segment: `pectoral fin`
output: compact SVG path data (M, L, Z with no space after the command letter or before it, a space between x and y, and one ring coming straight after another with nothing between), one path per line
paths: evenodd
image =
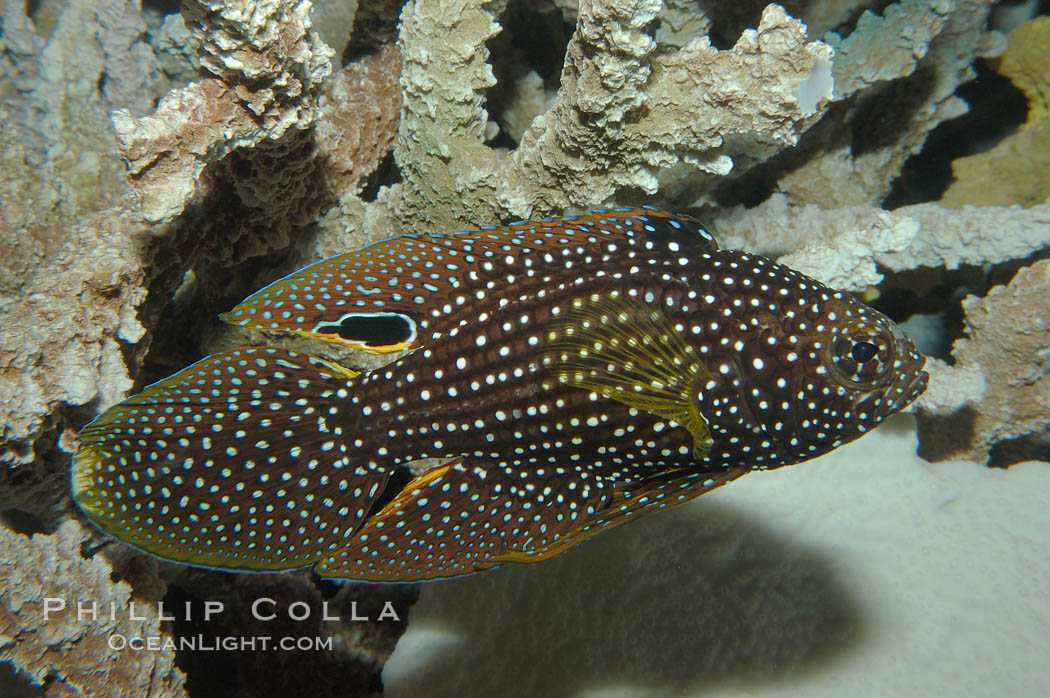
M552 370L561 382L598 393L627 405L673 421L689 430L694 442L694 457L701 461L711 449L712 441L709 425L699 409L698 396L711 377L698 353L687 343L679 330L659 311L634 298L614 294L597 295L575 300L569 308L562 309L548 331L542 354L544 366Z
M485 470L469 468L462 460L457 460L428 470L412 479L400 493L348 540L347 545L335 551L317 565L316 572L323 577L385 582L410 582L470 574L486 566L478 563L489 560L499 550L501 533L497 516L502 505L495 500L485 482Z

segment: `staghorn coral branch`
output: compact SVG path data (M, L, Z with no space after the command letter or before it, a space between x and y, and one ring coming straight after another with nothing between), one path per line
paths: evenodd
M349 65L328 82L321 104L322 113L316 124L318 146L324 158L328 183L336 197L359 193L365 177L372 173L393 146L397 133L402 100L399 82L401 70L401 54L394 45L386 45L375 54Z
M846 40L831 31L824 38L835 51L833 74L835 79L835 100L843 99L879 82L901 78L912 74L920 61L928 52L930 42L940 34L956 7L955 0L905 0L886 8L881 16L866 10Z
M37 435L59 403L81 405L97 400L101 406L120 401L133 384L124 362L120 342L137 343L147 332L136 317L136 308L145 300L145 262L140 249L147 230L142 220L126 212L110 210L74 226L63 245L48 260L50 273L36 274L16 303L12 304L0 329L0 441L6 445L0 461L30 463L35 455L27 440ZM0 469L0 485L6 481L8 473Z
M232 86L239 99L258 117L269 138L276 138L292 125L309 124L316 115L316 101L309 98L319 96L323 82L331 72L330 60L334 52L311 31L310 0L184 0L182 10L187 26L198 40L200 61L203 68Z
M1007 285L994 287L984 298L969 295L964 301L966 337L955 342L953 353L958 369L984 374L986 387L972 424L964 426L964 430L972 430L972 434L957 439L952 450L978 462L987 460L994 445L1005 440L1034 435L1036 439L1045 437L1050 429L1050 382L1046 377L1050 369L1050 332L1045 321L1047 298L1050 293L1050 260L1042 260L1019 271Z
M200 187L200 176L206 165L220 159L236 148L250 145L262 136L248 111L236 98L225 83L218 79L206 78L181 89L170 92L163 98L153 114L135 120L127 110L117 110L112 115L113 126L118 140L120 155L127 162L129 179L140 198L142 217L153 223L170 221L180 214Z
M643 30L660 9L660 2L603 1L581 3L576 33L568 46L558 98L550 110L533 122L513 156L512 165L518 171L516 180L538 185L539 201L533 201L530 207L546 210L559 206L552 198L555 191L577 190L570 204L580 206L586 198L595 203L607 200L621 187L638 186L650 191L654 185L652 176L637 163L624 162L619 157L627 139L626 129L629 120L637 119L646 100L644 89L653 69L648 58L657 45ZM503 191L502 198L510 202L522 198ZM515 212L527 216L530 210Z
M581 8L580 28L570 45L558 101L548 113L535 121L512 158L520 180L539 184L541 209L556 205L554 192L570 192L570 205L582 206L608 200L621 188L634 187L650 193L657 189L657 171L683 162L707 172L726 174L734 164L723 148L725 135L744 133L786 144L794 143L806 117L827 103L823 92L806 111L800 104L800 91L811 71L830 60L830 49L818 42L807 43L803 26L774 4L767 7L756 30L748 30L731 50L716 51L705 37L696 38L669 55L650 58L654 45L642 29L658 8L658 3L636 3L629 24L613 32L604 49L613 56L606 57L595 37L618 23L603 24L598 18L613 18L627 13L620 3Z
M507 156L485 146L483 90L493 84L484 44L498 29L492 12L477 3L417 0L405 7L399 43L406 60L402 81L405 104L396 153L406 181L382 202L401 224L435 230L508 217L523 217L576 206L604 203L624 188L655 192L659 170L682 162L705 171L726 174L733 164L724 151L724 135L738 133L784 145L793 144L808 118L828 104L830 49L818 42L807 42L803 25L774 4L767 8L757 29L746 31L733 49L718 52L704 37L695 39L670 55L655 57L656 43L645 29L661 8L656 0L597 0L581 4L577 30L568 47L558 98L549 110L535 119L515 151Z
M860 231L870 232L857 237L857 245L848 252L856 259L865 258L890 270L899 271L921 267L944 267L952 270L964 264L997 263L1026 256L1050 246L1050 201L1027 209L1020 206L987 206L956 209L933 203L905 206L891 211L865 206L825 209L816 205L792 206L785 195L775 195L762 205L751 209L736 207L714 220L722 243L727 246L746 249L777 258L799 249L808 243L818 246L835 246L835 241ZM882 244L885 239L869 233L902 227L916 229L893 244ZM853 279L845 287L861 288L874 281Z
M888 252L877 257L879 264L896 271L920 267L940 267L954 269L964 264L1000 263L1012 259L1023 258L1050 246L1050 202L1027 208L1016 206L968 206L958 211L933 203L902 207L892 214L912 218L920 225L920 233L915 242L901 251Z
M886 7L882 17L866 12L855 30L845 41L831 33L826 40L837 49L833 69L836 97L850 110L837 120L823 120L800 146L801 152L790 154L788 166L775 174L780 192L787 193L795 203L819 203L830 209L858 204L875 205L884 200L906 159L920 150L934 126L966 113L968 105L954 94L959 85L973 78L972 64L977 57L992 55L1003 47L1001 35L986 28L993 0L909 0Z
M724 135L746 133L785 144L793 143L808 113L799 104L799 91L816 66L832 57L825 45L805 42L804 27L775 4L766 8L758 28L747 30L732 49L719 51L705 38L695 39L671 54L650 59L651 43L641 29L654 6L637 7L639 22L631 27L635 34L615 33L621 41L614 63L619 72L609 72L609 63L581 48L582 37L588 37L585 12L581 12L581 27L569 48L564 76L582 75L582 79L564 81L558 103L542 118L535 121L512 158L521 180L540 184L539 209L554 205L554 192L570 192L569 206L583 206L607 200L618 190L631 187L652 193L657 189L656 172L683 162L704 171L725 174L734 166L724 147ZM609 106L599 116L589 112L596 104ZM615 98L606 94L614 87Z
M501 30L494 13L486 4L464 0L417 0L404 6L398 43L404 60L400 81L404 102L395 155L405 183L387 200L391 211L402 224L432 230L460 227L471 219L500 217L494 201L492 185L500 155L483 145L488 118L484 103L484 90L495 84L485 43Z

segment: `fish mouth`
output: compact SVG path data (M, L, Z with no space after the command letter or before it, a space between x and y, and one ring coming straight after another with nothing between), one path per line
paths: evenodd
M929 373L924 370L928 359L914 348L909 340L905 338L906 360L906 371L907 381L900 389L900 398L898 409L906 407L914 402L928 387Z
M875 416L875 424L882 422L885 418L903 410L913 403L925 390L928 384L929 374L925 371L917 369L912 369L901 376L887 388L868 390L861 393L853 400L852 407L855 413L867 412ZM882 401L879 405L874 404L874 400L881 397Z
M901 394L907 396L901 407L908 405L921 395L927 388L930 374L924 370L928 360L926 356L919 352L900 326L895 324L892 328L893 335L898 344L899 350L904 359L904 371L911 376Z
M921 396L923 392L927 389L929 380L929 372L922 370L918 370L905 389L906 401L902 405L902 407L909 405Z

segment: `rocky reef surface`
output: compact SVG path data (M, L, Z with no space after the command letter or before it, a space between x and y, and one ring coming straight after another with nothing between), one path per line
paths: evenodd
M129 393L205 355L248 339L215 318L257 287L308 262L402 232L439 232L607 206L649 204L696 215L710 224L723 245L775 257L838 288L853 291L902 322L930 356L931 386L885 455L918 451L869 486L912 491L898 527L954 516L928 528L934 549L972 540L987 568L1046 580L1049 554L1032 491L1047 491L1050 336L1050 102L1050 18L1036 16L1039 4L980 0L828 0L774 4L752 0L355 0L39 0L5 0L0 21L0 618L0 685L32 695L379 695L382 668L405 628L418 588L331 584L305 575L232 575L168 565L113 544L82 522L68 496L67 471L78 428ZM176 638L259 634L331 638L323 652L123 652L110 646L112 635ZM692 686L693 673L662 684L630 658L632 643L657 642L661 634L613 625L591 637L599 651L563 656L625 667L639 695L662 695ZM1046 588L1024 590L1003 580L1001 649L1050 628ZM91 624L44 615L46 599L79 597L141 607ZM530 618L489 613L483 601L466 640L484 653ZM731 659L761 681L815 668L783 649ZM808 638L861 626L846 606L800 617ZM769 478L805 502L837 494L800 468ZM311 608L310 619L259 621L245 607L260 596ZM167 614L157 603L200 610L205 600L221 600L228 612L213 623ZM720 557L723 573L777 589L774 572ZM687 579L654 572L641 596L680 598ZM838 580L858 594L881 580L846 558ZM966 613L962 585L936 605L949 635L952 613ZM399 651L396 676L403 692L426 666ZM421 618L434 618L434 603L463 603L461 596L429 590ZM839 508L819 505L813 519L849 531ZM855 485L874 456L860 444L851 453ZM928 565L928 579L950 578L963 557ZM738 614L697 612L697 623L733 625ZM469 670L514 680L502 659ZM580 565L592 543L543 569ZM714 496L745 499L753 477ZM898 558L920 566L929 549L912 546ZM569 573L601 600L600 578ZM849 653L850 643L817 643L811 651ZM949 507L964 485L977 491L966 506ZM475 593L516 599L514 588L486 592L485 581ZM522 682L536 695L569 688ZM677 522L647 522L650 537ZM548 618L521 636L553 631ZM389 600L399 620L377 618ZM1050 679L1036 673L1029 679L1045 693ZM903 679L899 693L926 692ZM932 627L917 648L937 643ZM602 685L571 684L581 695ZM759 662L788 666L770 674Z

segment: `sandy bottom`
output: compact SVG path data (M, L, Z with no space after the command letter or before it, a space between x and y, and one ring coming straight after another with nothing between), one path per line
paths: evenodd
M927 463L914 455L916 440L912 419L902 415L866 437L819 460L773 472L752 474L693 502L604 534L556 559L540 565L509 567L459 580L425 585L420 603L411 609L409 628L383 672L388 696L623 696L653 698L661 696L881 695L1050 696L1050 664L1046 650L1050 632L1050 463L1025 463L1002 472L968 462Z

